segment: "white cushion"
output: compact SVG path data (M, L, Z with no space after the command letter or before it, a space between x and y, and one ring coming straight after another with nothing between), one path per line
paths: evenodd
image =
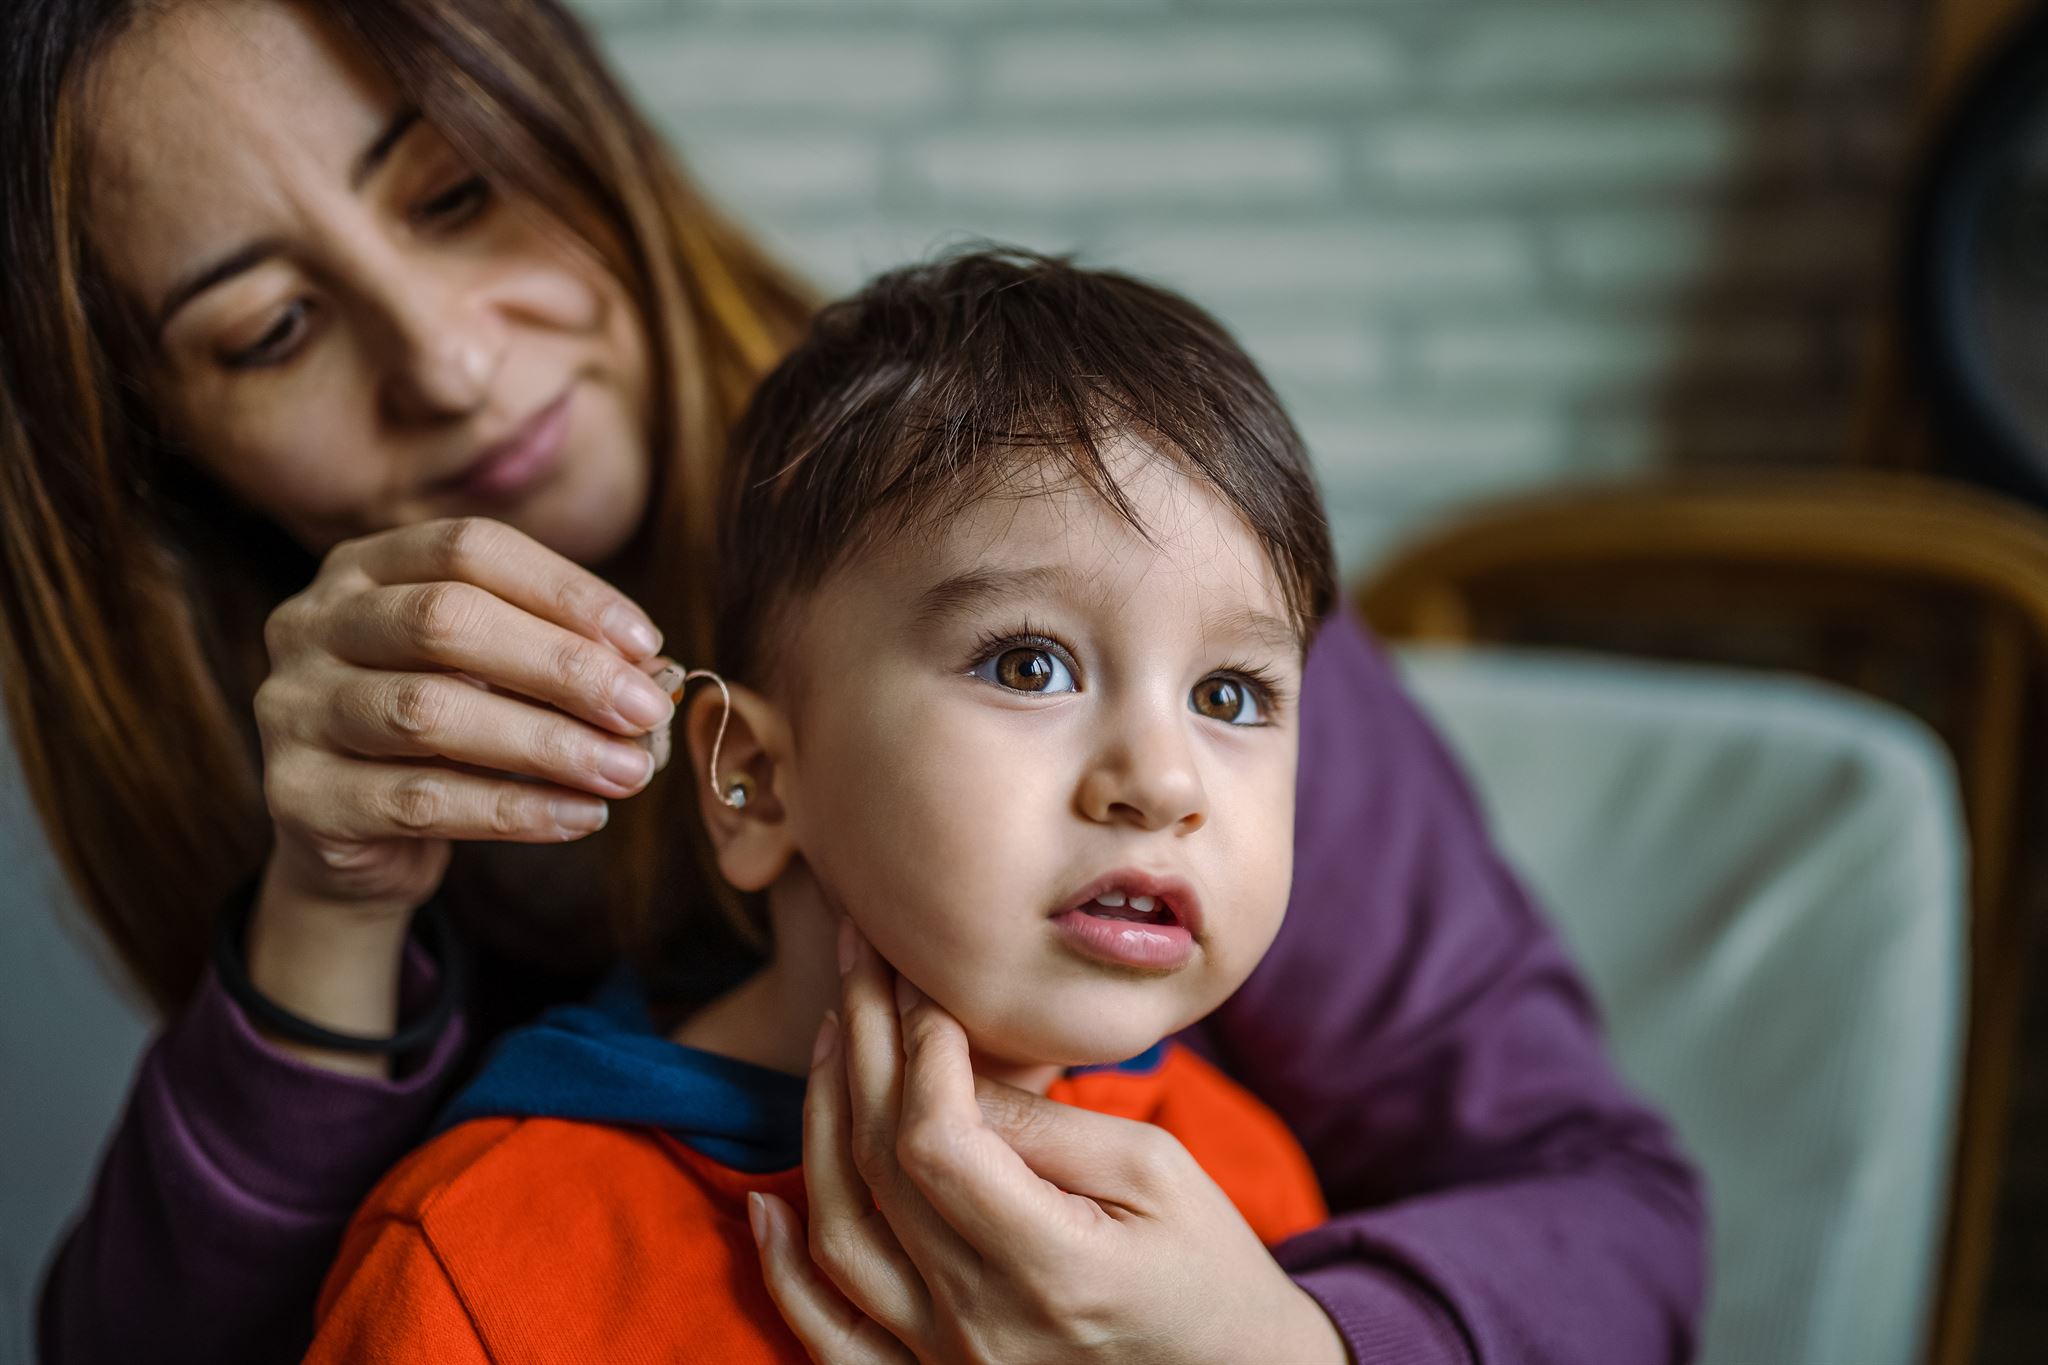
M1714 1219L1711 1298L1702 1361L1735 1365L1906 1365L1918 1357L1939 1263L1960 1063L1966 967L1966 840L1947 750L1917 721L1862 696L1792 677L1530 651L1430 649L1402 653L1406 678L1468 767L1503 848L1550 911L1590 976L1625 1074L1670 1116L1707 1176Z

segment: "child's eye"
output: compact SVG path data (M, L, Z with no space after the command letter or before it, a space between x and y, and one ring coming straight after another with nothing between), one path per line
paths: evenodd
M1256 725L1264 723L1266 717L1256 688L1240 678L1219 674L1203 679L1190 693L1190 707L1200 715L1235 725Z
M1013 691L1046 694L1078 691L1071 670L1053 650L1037 646L1009 647L987 658L970 670L971 675Z

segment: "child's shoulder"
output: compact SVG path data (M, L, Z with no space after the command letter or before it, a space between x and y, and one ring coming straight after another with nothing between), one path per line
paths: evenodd
M465 1121L412 1153L381 1181L355 1215L328 1278L318 1309L323 1341L354 1343L373 1329L404 1344L392 1359L438 1359L422 1344L447 1323L389 1323L392 1302L459 1304L445 1316L490 1359L524 1358L511 1344L542 1328L566 1358L613 1359L621 1342L659 1342L685 1321L708 1338L748 1344L764 1338L755 1318L704 1293L703 1285L742 1282L754 1258L744 1216L745 1173L727 1170L655 1130L547 1118L493 1117ZM779 1188L798 1173L750 1177L756 1187ZM762 1358L748 1346L720 1358Z
M676 1184L676 1164L655 1135L637 1129L535 1117L492 1117L465 1121L413 1151L387 1174L360 1208L356 1219L388 1218L447 1227L502 1212L530 1223L544 1204L585 1200L606 1191L629 1197L649 1185Z

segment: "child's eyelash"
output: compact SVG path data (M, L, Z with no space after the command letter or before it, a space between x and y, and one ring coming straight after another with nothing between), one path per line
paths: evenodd
M1268 722L1277 718L1291 703L1293 698L1289 690L1274 671L1265 666L1246 662L1225 665L1213 671L1211 675L1221 674L1239 678L1253 687Z
M1078 680L1081 674L1078 663L1063 643L1027 619L1012 629L988 631L979 637L971 651L966 672L997 654L1019 648L1036 648L1058 655Z
M1012 628L987 631L978 638L972 648L966 672L995 655L1012 649L1036 648L1058 655L1078 680L1083 674L1078 662L1064 644L1044 629L1027 619ZM1241 679L1253 688L1270 721L1294 701L1291 692L1270 667L1249 662L1235 662L1218 667L1205 676L1226 675Z

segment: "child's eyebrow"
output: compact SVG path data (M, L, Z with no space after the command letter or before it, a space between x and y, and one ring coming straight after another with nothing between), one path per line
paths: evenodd
M950 619L996 606L1010 599L1058 594L1062 589L1076 595L1087 586L1083 577L1061 563L1014 569L969 569L942 579L920 594L915 607L915 619L919 629L928 629ZM1281 651L1295 650L1302 640L1291 621L1247 604L1211 615L1204 622L1205 635L1232 638Z
M1065 565L1052 564L1016 569L968 569L938 581L919 595L914 613L920 629L1018 597L1046 595L1074 585L1076 577Z
M1285 651L1301 647L1301 637L1293 623L1270 613L1246 606L1213 615L1204 622L1209 635L1242 638L1271 649Z

